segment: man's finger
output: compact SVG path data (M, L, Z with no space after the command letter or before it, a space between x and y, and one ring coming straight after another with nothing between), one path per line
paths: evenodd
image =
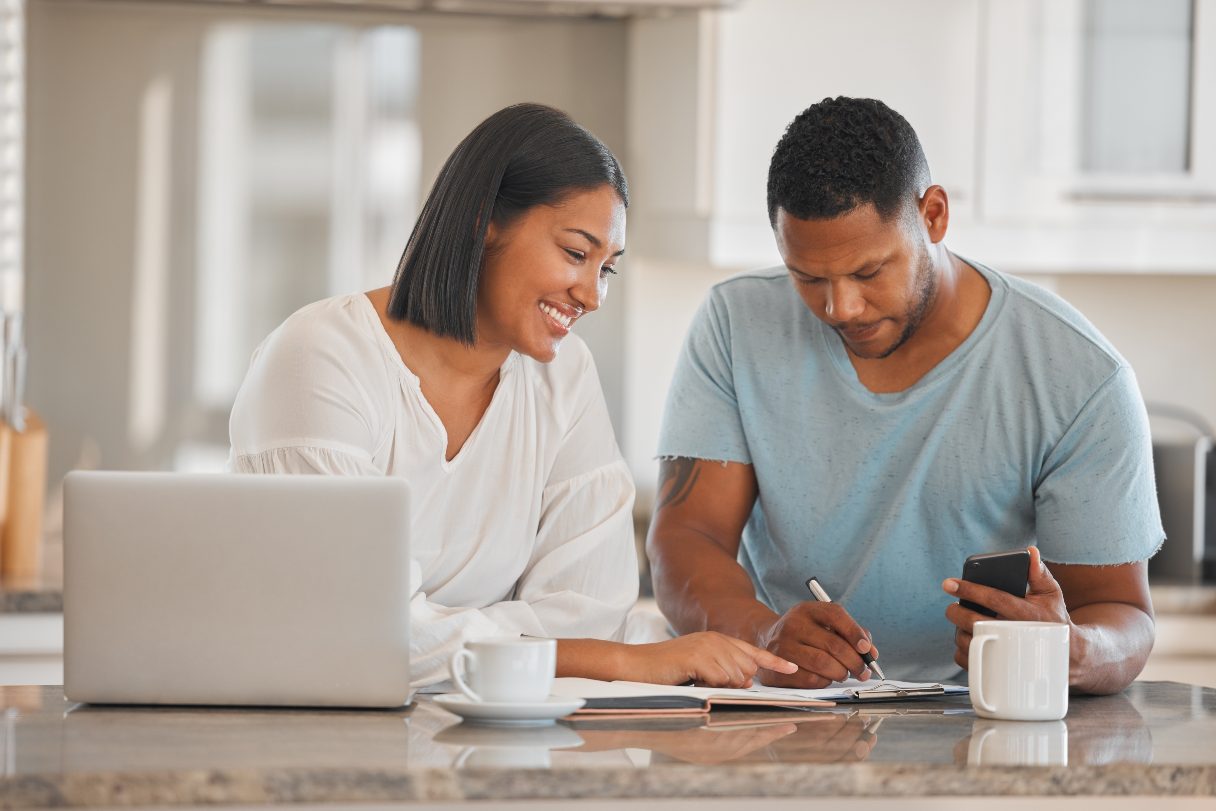
M1049 594L1061 591L1059 584L1042 561L1039 550L1033 546L1029 547L1030 559L1028 583L1028 594Z
M846 680L853 670L845 663L840 661L833 653L822 648L804 644L802 654L799 658L799 663L802 668L824 677L833 682Z
M950 578L943 582L943 590L963 600L977 604L996 612L999 616L1010 619L1033 618L1034 608L1027 604L1024 598L1012 595L1002 590L955 578Z
M848 645L859 653L867 652L870 648L869 638L864 630L839 603L827 603L829 604L817 603L821 608L819 612L820 624L845 640Z
M974 626L976 622L993 619L992 618L964 607L957 602L946 607L945 616L957 629L970 635L974 632Z

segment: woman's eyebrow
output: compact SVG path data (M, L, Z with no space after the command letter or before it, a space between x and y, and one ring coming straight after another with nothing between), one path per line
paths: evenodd
M579 234L588 240L594 247L599 248L603 247L603 242L597 237L591 233L585 230L577 228L567 228L563 231ZM614 258L622 255L626 252L622 249L613 254Z

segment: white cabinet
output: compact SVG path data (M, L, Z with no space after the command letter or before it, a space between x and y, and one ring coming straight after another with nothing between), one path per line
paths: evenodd
M884 0L859 7L818 0L748 0L732 10L631 22L629 93L629 168L635 195L630 250L650 257L702 261L723 267L755 265L778 261L765 209L768 162L781 133L798 112L827 96L848 95L880 98L905 115L920 134L937 180L952 188L958 212L965 214L974 195L976 86L974 33L980 22L974 0L929 0L915 4Z
M1156 639L1153 650L1144 669L1138 678L1147 681L1174 681L1216 688L1216 615L1158 614L1156 618Z
M1025 271L1216 273L1216 1L1169 0L1148 5L1137 0L989 0L983 12L978 70L985 76L977 135L983 144L978 174L981 191L975 219L952 231L951 246L1008 270Z
M775 263L778 259L767 219L765 192L768 163L776 142L796 113L824 97L840 95L878 97L905 116L920 135L935 179L951 193L951 248L1012 271L1216 272L1216 0L1165 0L1172 9L1125 0L937 0L912 4L886 0L856 6L821 0L746 0L733 9L667 18L631 20L627 159L635 194L630 253L660 260L675 259L735 268ZM1133 31L1139 13L1161 29ZM1126 60L1141 54L1154 74Z
M63 619L62 614L0 614L0 685L22 685L63 684Z

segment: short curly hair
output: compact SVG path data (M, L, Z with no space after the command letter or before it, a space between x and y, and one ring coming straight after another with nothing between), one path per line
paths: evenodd
M877 99L841 97L825 99L801 112L790 124L774 150L768 174L767 197L770 222L775 225L778 208L799 219L831 219L871 202L883 219L888 219L909 201L918 198L930 182L928 165L916 132L902 116Z

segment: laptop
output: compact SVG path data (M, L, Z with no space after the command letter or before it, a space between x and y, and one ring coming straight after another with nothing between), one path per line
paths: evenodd
M408 487L397 478L104 472L72 472L64 481L64 692L69 700L92 703L348 707L398 707L409 703L409 630Z

